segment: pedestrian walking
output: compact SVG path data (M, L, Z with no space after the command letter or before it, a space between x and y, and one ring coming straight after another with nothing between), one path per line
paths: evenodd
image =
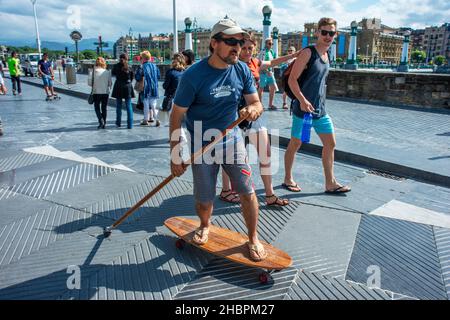
M155 121L156 128L160 126L160 122L158 118L158 110L157 106L159 97L158 82L160 78L160 73L159 69L155 64L151 62L151 55L149 51L145 51L140 54L142 64L140 68L136 71L136 81L143 81L143 89L142 94L144 109L144 117L140 125L143 126L148 126Z
M20 61L17 57L17 52L13 51L10 58L9 58L7 62L12 84L13 94L14 96L18 94L20 95L22 94L21 81L20 77L21 75L20 65Z
M186 62L183 54L179 53L175 53L172 60L171 68L166 72L165 79L163 86L165 90L164 96L165 96L164 100L162 104L162 111L170 111L172 106L172 101L179 83L181 77L186 68Z
M325 178L325 193L337 194L351 191L351 187L342 185L337 182L334 173L334 153L336 141L333 123L325 108L326 90L326 81L329 71L329 57L327 52L331 46L336 35L337 21L331 18L321 18L318 24L318 28L316 32L317 41L316 45L310 46L302 50L295 62L293 66L289 77L288 84L295 97L292 101L293 118L291 134L291 139L288 145L285 155L285 175L283 187L292 192L299 192L302 190L294 180L292 174L293 163L298 150L302 144L301 138L304 122L304 116L308 113L312 114L312 125L323 143L322 160Z
M48 53L44 53L42 58L38 63L38 72L39 76L41 76L43 82L44 88L44 90L46 94L46 98L47 100L51 100L57 98L58 98L58 96L55 92L53 83L54 79L54 74L51 61L49 61L48 57Z
M268 85L269 88L269 110L275 110L278 108L273 105L273 102L275 93L278 89L274 75L273 68L268 68L261 72L260 83L258 91L260 99L262 102L262 97L264 90ZM277 54L272 50L273 44L273 39L268 37L265 41L265 47L260 53L258 57L261 61L270 61L277 58Z
M113 67L112 71L112 75L116 77L112 93L112 97L116 99L116 126L121 128L122 109L123 101L125 102L125 106L127 111L127 128L132 130L133 126L133 113L131 99L135 97L134 88L133 90L132 82L134 75L132 70L128 63L128 55L124 53L120 55L119 62Z
M4 81L4 74L3 65L0 61L0 95L6 95L7 93L7 88Z
M111 72L107 68L106 60L102 57L97 57L95 65L88 77L88 85L92 87L92 91L94 103L94 107L97 118L99 124L97 129L105 129L107 116L107 111L108 99L110 91L111 85L112 87Z

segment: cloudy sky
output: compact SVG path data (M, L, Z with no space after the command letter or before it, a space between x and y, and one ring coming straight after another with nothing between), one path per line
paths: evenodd
M450 22L450 1L446 0L323 0L319 1L305 0L275 0L271 1L256 0L177 0L178 28L183 28L183 19L188 16L197 18L199 26L209 28L220 18L227 14L237 20L242 26L262 29L262 20L261 7L269 2L273 4L272 26L277 26L282 32L302 30L305 22L317 21L322 15L337 18L339 26L349 25L352 20L360 20L364 17L382 18L382 23L394 27L407 26L418 28ZM101 34L105 40L115 40L120 36L128 33L129 28L132 27L134 34L172 32L172 0L130 0L74 0L70 1L52 0L37 0L37 11L41 40L66 42L70 41L68 34L74 29L79 29L85 38L93 38ZM0 0L0 41L17 40L33 41L35 33L32 6L30 0Z

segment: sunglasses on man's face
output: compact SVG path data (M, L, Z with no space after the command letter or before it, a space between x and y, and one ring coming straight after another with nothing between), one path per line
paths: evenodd
M241 47L245 44L245 40L243 39L239 40L235 38L225 38L217 37L219 38L214 38L219 41L223 41L226 45L231 46L235 46L239 44L240 48Z
M323 30L319 30L321 31L321 35L324 36L328 35L327 34L331 37L335 36L336 35L336 31L331 31Z

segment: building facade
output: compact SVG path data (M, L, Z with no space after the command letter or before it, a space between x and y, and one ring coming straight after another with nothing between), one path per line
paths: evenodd
M285 34L281 34L280 37L281 43L279 47L281 52L280 53L281 55L285 55L287 54L287 50L291 47L295 47L297 49L295 50L300 50L302 47L302 43L303 33L299 31L295 32L289 32Z
M444 56L449 62L450 58L450 23L445 23L439 27L435 26L425 28L423 42L423 51L425 51L427 55L427 61L430 61L439 55Z
M361 63L380 64L378 63L395 64L399 64L400 62L404 36L402 34L409 30L406 28L396 29L382 24L380 19L373 18L369 19L366 18L358 23L357 46L357 55L361 59ZM411 50L410 49L409 54L410 56Z
M114 56L117 60L122 53L126 53L129 55L130 59L135 56L139 55L138 39L136 39L133 37L126 35L128 36L123 36L121 37L115 42L114 47Z

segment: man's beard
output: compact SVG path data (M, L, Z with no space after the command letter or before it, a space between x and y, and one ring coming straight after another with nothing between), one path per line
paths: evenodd
M219 56L222 61L230 65L234 65L238 63L239 59L238 56L238 52L235 50L234 50L230 52L230 53L227 57L223 58L224 57ZM232 53L235 53L236 55L235 57L231 56Z

